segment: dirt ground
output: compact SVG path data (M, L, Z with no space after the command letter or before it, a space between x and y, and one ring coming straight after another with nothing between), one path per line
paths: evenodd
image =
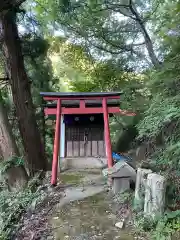
M14 235L12 239L21 240L68 240L100 240L102 239L107 240L128 240L135 239L129 228L123 230L116 227L115 223L121 220L123 214L129 211L127 206L115 205L112 198L111 193L107 191L107 187L105 181L99 173L100 172L75 172L72 171L61 174L61 182L55 189L44 189L40 191L49 191L43 201L35 206L34 209L30 208L22 217L18 231Z

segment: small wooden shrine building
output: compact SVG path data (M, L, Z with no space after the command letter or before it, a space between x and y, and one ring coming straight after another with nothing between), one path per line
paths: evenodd
M112 153L109 124L109 115L116 114L122 114L130 116L136 115L120 109L120 100L121 92L98 92L91 93L57 92L41 92L40 94L44 100L49 102L45 106L44 111L45 115L55 115L56 117L54 144L51 184L56 185L57 181L58 161L59 153L61 158L88 157L98 156L107 158L108 167L112 167L113 164Z

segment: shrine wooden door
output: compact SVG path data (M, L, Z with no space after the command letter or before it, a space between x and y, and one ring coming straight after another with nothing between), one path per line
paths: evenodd
M66 138L65 145L65 153L66 157L95 157L100 156L98 157L103 157L106 155L105 152L104 133L104 129L103 125L97 126L93 125L91 126L69 126L66 128L65 135L65 140Z

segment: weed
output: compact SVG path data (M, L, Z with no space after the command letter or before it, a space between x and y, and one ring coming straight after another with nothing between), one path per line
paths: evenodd
M144 216L143 212L137 213L136 214L134 220L136 231L137 232L149 232L150 238L150 239L155 240L171 240L173 235L177 232L179 232L180 230L180 211L178 210L179 211L169 212L165 212L165 214L161 217L157 217L153 219L148 217L148 218Z
M9 192L5 190L0 192L0 240L8 240L13 232L17 227L17 224L23 212L25 212L32 202L39 197L39 193L35 192L36 188L37 187L33 187L38 185L38 175L31 180L28 185L26 189L22 192Z
M133 192L128 190L129 191L124 191L126 192L116 194L114 198L116 199L114 200L120 204L130 203L132 206L134 195L134 193Z

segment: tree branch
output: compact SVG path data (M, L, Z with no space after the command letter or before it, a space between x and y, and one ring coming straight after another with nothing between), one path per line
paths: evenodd
M116 54L119 54L126 51L127 52L131 52L133 55L133 53L137 55L139 54L133 49L133 45L135 46L135 44L132 45L126 45L120 46L119 44L115 44L114 42L109 41L109 38L108 40L104 34L100 37L103 39L103 40L114 48L120 49L122 50L118 53Z
M135 17L138 24L144 37L147 50L152 63L155 67L159 67L160 65L160 63L157 57L156 56L154 51L152 42L150 37L147 31L143 22L143 21L139 15L139 14L136 9L135 6L132 5L132 0L129 2L131 2L130 9L132 13Z
M99 45L97 45L91 42L92 45L96 48L100 50L114 55L118 55L124 52L123 50L115 51L111 50Z

